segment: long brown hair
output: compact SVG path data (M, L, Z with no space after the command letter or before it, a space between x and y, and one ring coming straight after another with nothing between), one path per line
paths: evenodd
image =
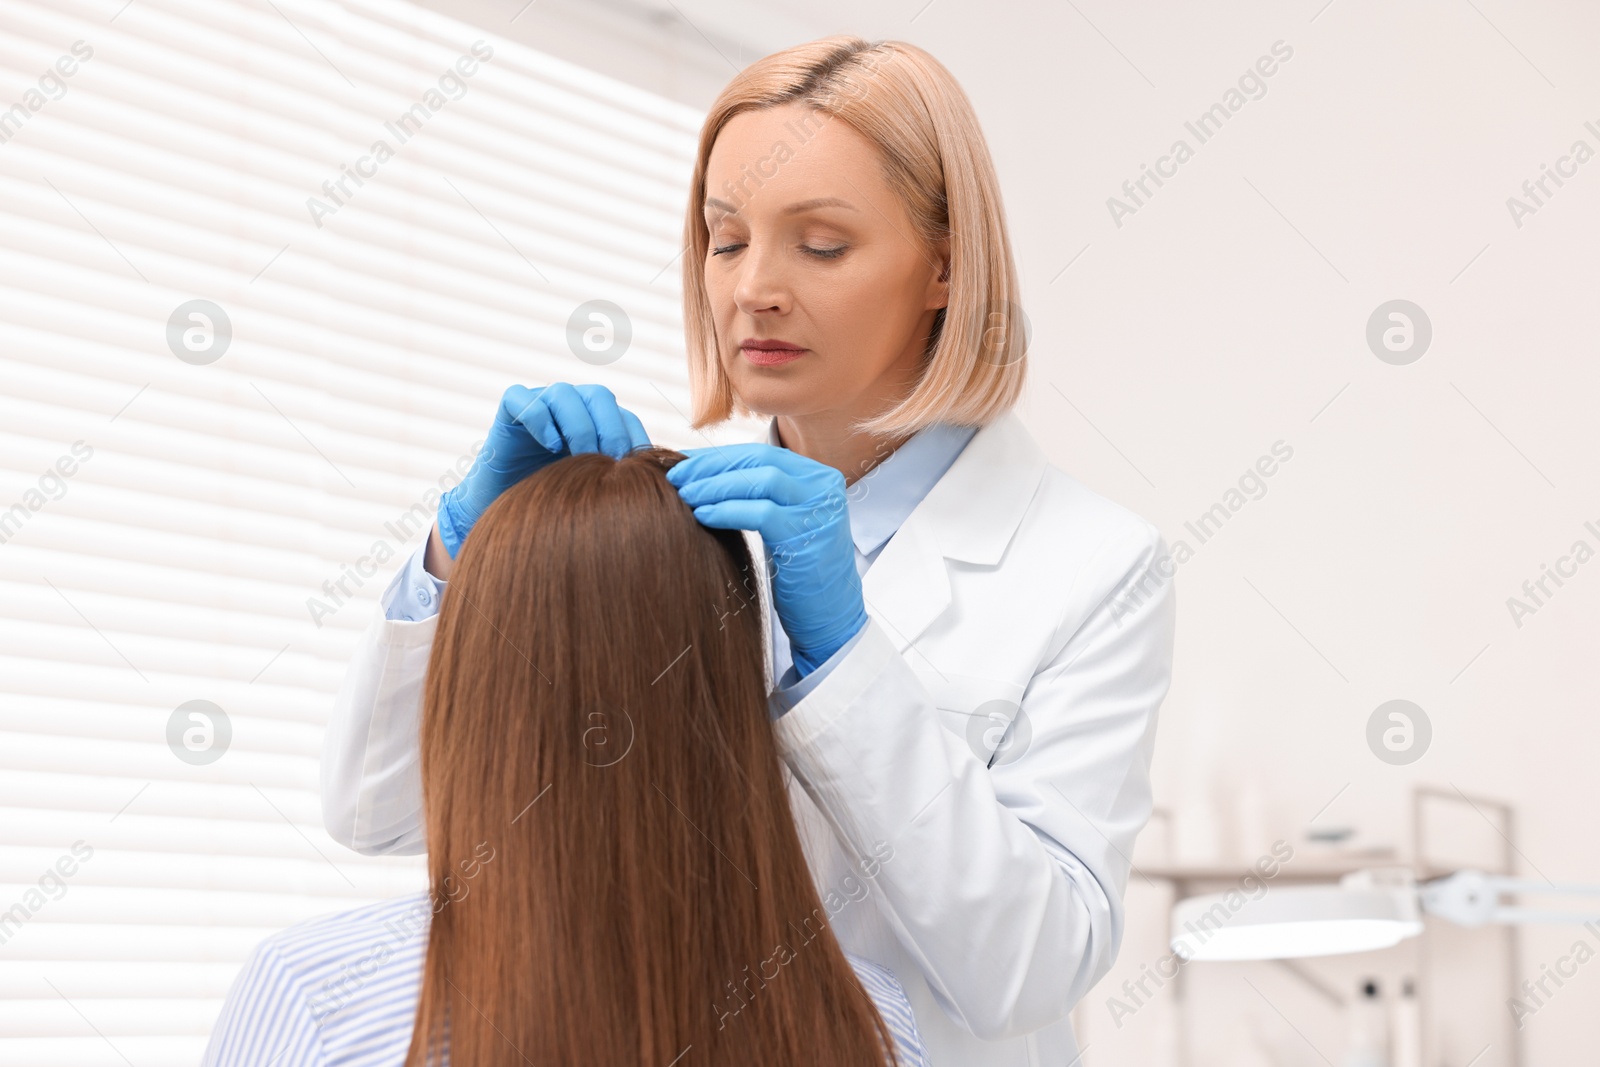
M461 549L443 599L427 670L420 741L433 913L408 1067L438 1063L446 1045L452 1067L531 1063L578 1067L823 1064L880 1067L893 1053L891 1034L830 931L795 828L768 710L757 576L743 534L702 527L663 474L683 455L646 447L618 460L599 452L569 456L515 485L485 511Z

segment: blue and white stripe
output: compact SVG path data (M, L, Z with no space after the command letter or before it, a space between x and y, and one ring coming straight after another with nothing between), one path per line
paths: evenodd
M431 912L428 894L418 893L304 922L268 937L253 952L230 989L202 1060L203 1067L399 1067L410 1045ZM901 1067L927 1067L926 1052L902 986L887 968L847 953L849 960L892 1033Z
M916 1024L912 1007L900 983L888 968L845 951L845 956L854 969L863 986L872 998L893 1038L899 1067L930 1067L926 1051Z

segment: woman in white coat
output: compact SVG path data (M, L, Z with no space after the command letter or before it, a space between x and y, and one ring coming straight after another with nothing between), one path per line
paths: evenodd
M1054 468L1013 411L1027 368L1015 272L994 168L967 98L945 68L915 46L835 36L773 54L742 71L714 102L702 131L684 236L685 327L696 429L750 411L772 416L765 442L691 450L672 478L702 524L755 531L765 545L774 688L770 705L810 866L843 948L888 966L904 985L931 1057L940 1067L1070 1065L1079 1054L1068 1012L1109 969L1121 944L1132 845L1151 812L1149 776L1158 707L1169 689L1174 625L1173 562L1156 527ZM429 542L395 578L350 667L329 727L323 765L324 819L333 837L367 854L424 849L417 742L420 695L444 578L472 522L504 488L566 453L601 450L617 455L648 442L642 425L601 386L510 387L483 449L463 482L444 495Z

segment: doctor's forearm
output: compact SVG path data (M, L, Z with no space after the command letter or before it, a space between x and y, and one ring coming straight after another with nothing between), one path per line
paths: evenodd
M441 581L448 581L454 565L442 540L436 522L431 529L425 552L424 567L430 575Z
M380 611L357 643L334 703L325 733L321 777L324 826L336 841L365 854L409 854L424 851L421 805L420 758L417 745L423 682L444 583L424 570L425 546L414 550L380 597Z

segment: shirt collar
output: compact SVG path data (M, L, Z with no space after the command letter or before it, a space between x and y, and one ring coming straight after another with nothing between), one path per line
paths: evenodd
M870 559L886 543L954 462L980 427L940 422L922 428L870 471L846 488L852 537L858 551ZM769 421L768 444L780 447L776 417Z

